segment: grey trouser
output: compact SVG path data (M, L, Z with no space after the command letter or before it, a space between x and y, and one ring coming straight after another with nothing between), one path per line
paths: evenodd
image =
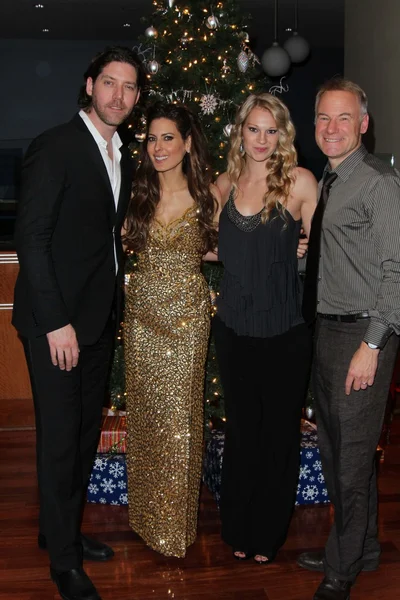
M335 509L335 518L325 548L325 571L327 576L353 582L365 562L379 564L380 549L377 534L377 495L375 461L376 449L380 436L391 379L399 342L397 335L392 335L379 355L379 362L374 384L365 390L353 391L347 397L345 393L345 382L351 359L360 345L369 323L369 319L361 319L353 323L344 323L317 318L313 372L313 385L319 441L323 470L330 499Z

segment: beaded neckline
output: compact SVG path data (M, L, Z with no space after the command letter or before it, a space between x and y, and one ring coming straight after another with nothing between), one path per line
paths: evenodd
M234 225L244 232L250 232L254 231L261 221L261 216L263 209L254 215L246 216L242 215L237 209L234 202L233 193L233 189L232 189L229 196L227 203L227 213L230 220Z

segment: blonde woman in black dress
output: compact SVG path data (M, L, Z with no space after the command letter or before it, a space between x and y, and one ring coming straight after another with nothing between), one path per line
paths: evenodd
M221 193L223 209L220 217L218 254L225 267L213 327L224 395L227 421L222 478L221 501L222 537L232 547L235 559L253 558L262 565L270 563L285 540L294 502L298 475L301 409L307 386L311 356L311 335L301 316L301 282L299 278L296 252L301 227L308 233L317 198L317 182L310 172L297 166L297 156L293 144L295 133L288 110L280 100L269 94L250 95L239 109L232 132L227 171L220 176L216 183Z

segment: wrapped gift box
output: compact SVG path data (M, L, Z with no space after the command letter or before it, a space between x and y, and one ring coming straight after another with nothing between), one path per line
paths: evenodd
M206 445L203 466L203 481L213 495L218 505L220 500L221 473L224 443L224 432L217 430L211 430L211 436Z
M329 503L328 495L323 474L317 435L316 426L306 421L302 421L301 433L300 452L301 459L296 499L295 505Z
M104 414L102 418L100 439L97 451L99 453L126 453L126 416Z
M96 454L87 493L87 501L91 503L96 503L118 505L128 505L127 485L126 458L124 454Z
M297 490L296 501L296 505L303 504L308 504L325 503L329 502L328 496L323 475L317 439L316 427L312 424L303 420L301 430L300 456L301 460ZM220 496L221 475L224 440L224 432L213 429L211 436L206 445L206 449L203 468L203 480L219 504Z

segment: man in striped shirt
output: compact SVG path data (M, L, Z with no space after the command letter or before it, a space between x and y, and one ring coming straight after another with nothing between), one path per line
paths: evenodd
M317 313L313 378L319 441L323 469L329 496L335 508L335 519L323 553L302 553L297 562L304 568L325 572L325 576L314 596L314 600L349 600L352 586L359 572L375 570L379 566L380 548L377 535L377 500L375 453L381 430L400 331L400 174L367 152L360 138L368 129L367 97L359 86L347 80L334 79L323 86L316 98L316 142L328 159L324 181L321 187L321 198L324 203L319 221L321 229L316 252L318 280L315 284L315 306L311 295L304 293L305 312ZM309 256L311 271L311 242L318 226L316 210L311 230Z

